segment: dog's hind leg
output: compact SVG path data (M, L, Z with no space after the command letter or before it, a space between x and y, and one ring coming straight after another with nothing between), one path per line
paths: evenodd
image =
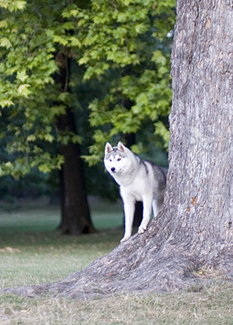
M158 214L161 209L162 209L163 205L163 198L159 198L161 199L154 199L152 203L153 209L153 213L154 219Z
M153 211L153 217L155 218L157 215L159 211L159 208L156 200L154 199L152 203Z
M152 203L152 196L148 195L143 197L143 218L138 230L139 235L140 234L144 232L146 230L151 217Z

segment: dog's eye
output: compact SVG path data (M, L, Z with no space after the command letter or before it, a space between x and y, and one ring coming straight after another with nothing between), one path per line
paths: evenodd
M118 158L117 161L121 161L121 158Z
M112 159L109 159L110 162L112 162Z

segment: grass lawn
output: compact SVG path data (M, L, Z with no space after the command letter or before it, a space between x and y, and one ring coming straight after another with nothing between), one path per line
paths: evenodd
M73 236L67 236L61 235L57 229L60 219L60 214L59 207L48 205L47 201L36 201L34 202L27 202L20 208L8 212L0 209L0 288L46 283L60 280L71 273L84 268L97 258L106 254L112 250L119 242L124 230L120 228L122 221L122 215L119 205L115 205L112 213L107 205L92 202L93 216L93 221L94 225L99 232L91 235ZM112 229L105 229L112 227Z
M97 258L110 252L119 242L123 234L123 229L118 228L122 222L122 213L120 205L111 206L93 201L92 207L93 222L99 233L77 237L63 236L55 230L59 223L59 209L43 202L28 202L25 206L8 212L2 209L0 211L0 288L46 283L60 280L71 273L84 268ZM99 300L87 301L78 301L56 298L25 298L8 295L0 296L0 324L29 324L48 325L62 324L66 325L91 324L167 324L171 325L178 324L222 325L224 324L233 325L233 284L216 283L198 292L194 292L171 294L163 294L121 295Z

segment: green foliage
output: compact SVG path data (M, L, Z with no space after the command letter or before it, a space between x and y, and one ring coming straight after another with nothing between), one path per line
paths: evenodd
M24 9L25 5L26 5L26 1L12 0L1 0L0 5L0 7L2 7L9 10L11 12L18 10L20 10Z
M96 98L89 104L91 126L95 128L94 137L95 142L90 148L91 156L85 157L91 165L102 159L104 143L122 134L130 134L139 132L144 121L154 124L156 134L163 138L165 149L168 145L168 135L167 126L161 121L161 117L167 116L170 110L172 97L170 72L170 56L171 40L167 36L168 32L173 28L175 20L175 1L169 0L155 2L151 0L145 1L119 1L110 2L106 0L92 0L90 8L81 10L77 9L66 13L66 17L77 17L79 30L78 36L82 44L81 48L83 52L82 57L78 60L79 64L87 66L84 76L85 81L95 77L101 82L109 81L109 91L101 98ZM130 105L125 103L130 101Z
M94 144L90 143L90 155L84 155L91 165L95 163L102 157L104 143L125 134L136 133L140 131L145 122L155 125L155 130L167 143L168 135L161 118L168 115L171 103L169 64L171 41L166 34L173 28L175 17L175 1L133 0L100 0L68 2L64 0L59 2L46 0L38 1L24 1L2 0L0 6L1 19L0 24L0 112L2 116L1 124L0 145L6 148L8 154L1 154L0 175L13 174L16 178L29 172L31 168L37 167L45 173L61 166L63 158L57 154L57 142L64 145L70 142L81 143L83 138L79 135L64 131L59 133L56 127L56 120L58 116L65 113L67 107L90 107L90 123L94 130ZM56 59L57 52L70 59L75 59L77 64L73 66L68 88L61 90L54 77L58 71L60 64ZM86 87L84 92L88 100L82 97L81 91ZM75 97L74 91L79 94L80 98ZM139 152L140 144L134 149ZM97 95L96 89L102 89Z
M60 167L64 159L51 149L56 137L55 118L65 112L65 103L68 97L66 93L61 94L53 78L58 69L54 56L62 41L56 38L58 34L64 34L69 26L60 24L58 19L61 9L52 2L45 1L37 2L7 1L1 11L2 20L0 26L0 53L1 57L0 70L0 106L2 107L4 136L2 143L6 148L10 156L6 157L6 161L2 160L0 175L10 174L19 177L27 173L36 166L45 173ZM51 11L52 7L54 15L51 19ZM54 105L57 101L61 105Z

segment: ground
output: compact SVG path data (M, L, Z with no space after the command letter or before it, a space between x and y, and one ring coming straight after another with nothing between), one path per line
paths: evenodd
M155 292L143 294L127 294L113 295L100 299L78 301L60 297L37 297L33 298L11 295L0 295L0 325L15 324L47 324L52 325L64 323L68 325L87 324L152 324L195 324L216 325L233 324L233 287L232 283L223 282L219 279L202 287L193 287L187 292L159 294ZM0 209L0 288L47 283L54 281L59 281L73 272L83 269L96 259L109 253L113 248L117 246L124 230L118 227L122 222L122 212L120 206L114 208L115 213L111 214L106 205L94 205L95 210L93 214L94 222L101 229L100 233L79 237L61 236L58 231L54 231L59 221L59 212L58 207L50 206L44 203L40 206L33 204L10 212ZM109 227L109 221L118 228L110 230L103 227ZM208 274L200 273L199 277L204 277Z

